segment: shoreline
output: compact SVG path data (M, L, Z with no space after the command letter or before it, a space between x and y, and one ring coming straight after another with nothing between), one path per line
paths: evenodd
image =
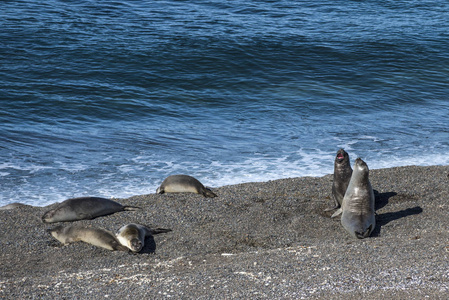
M34 207L48 207L57 203L59 203L70 198L85 197L100 197L108 199L127 199L144 195L149 195L155 193L157 188L158 188L164 179L164 177L160 177L155 184L150 187L145 189L145 192L141 194L133 192L126 195L119 196L113 193L87 193L83 191L79 193L72 194L66 197L60 196L61 198L52 202L44 202L44 204L27 203L26 198L18 198L14 197L15 200L11 200L7 202L0 201L0 209L7 205L17 203ZM291 177L284 177L273 179L268 179L260 181L256 178L253 182L252 178L244 178L249 181L238 180L236 183L225 183L225 184L216 186L208 181L207 177L194 177L198 179L207 187L211 188L212 190L230 186L234 186L242 184L256 184L280 180L295 178L319 178L332 175L332 172L326 172L322 171L316 175L294 175ZM385 170L398 168L417 167L440 167L449 166L449 165L436 164L434 165L404 165L387 167L383 167L370 169L370 171ZM333 171L333 160L335 159L335 155L330 157L329 162L330 160L332 166L331 171ZM169 175L175 175L174 173ZM353 165L354 158L352 162Z
M103 296L129 298L149 296L153 298L236 298L339 298L358 299L362 296L371 299L386 296L393 298L423 298L427 296L436 299L449 295L449 233L448 226L449 166L409 166L370 170L370 180L376 193L376 228L370 238L362 240L353 239L342 227L338 218L330 219L331 212L323 212L334 203L331 197L332 176L291 178L224 186L212 190L218 194L218 198L207 198L194 194L143 195L116 200L122 204L142 207L142 211L127 211L76 223L116 231L125 224L134 222L174 230L150 238L142 253L133 255L123 252L113 252L83 243L76 243L61 247L45 230L63 223L43 224L39 218L50 207L23 207L0 212L0 218L5 229L1 234L0 297L9 298L99 297Z

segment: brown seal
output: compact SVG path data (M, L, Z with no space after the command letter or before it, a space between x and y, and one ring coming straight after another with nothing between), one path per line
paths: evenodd
M49 230L50 234L64 245L80 241L91 244L95 246L107 249L112 251L116 250L123 251L128 251L128 248L124 246L119 242L114 234L104 229L72 225L67 227L64 227L61 225Z
M205 197L217 197L217 195L203 185L200 181L193 177L188 175L172 175L165 179L155 193L161 194L166 193L174 193L187 192L201 194Z

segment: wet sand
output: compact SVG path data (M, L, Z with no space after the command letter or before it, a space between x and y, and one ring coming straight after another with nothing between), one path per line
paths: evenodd
M449 166L409 167L370 170L371 183L376 192L376 228L370 239L354 240L341 226L339 218L331 219L332 211L323 211L334 204L331 196L332 176L292 178L259 183L249 183L213 188L219 197L207 198L194 194L151 194L115 200L125 205L139 206L143 210L121 212L91 220L79 221L74 223L103 228L115 232L123 225L134 222L174 230L147 239L142 253L113 252L83 243L78 243L62 246L45 231L61 223L43 224L40 218L50 207L20 207L9 210L0 210L0 222L3 229L0 234L1 261L0 270L0 298L88 299L115 298L130 299L142 297L154 299L162 298L207 299L211 298L308 299L313 298L340 299L377 299L384 297L391 299L447 299L449 291Z

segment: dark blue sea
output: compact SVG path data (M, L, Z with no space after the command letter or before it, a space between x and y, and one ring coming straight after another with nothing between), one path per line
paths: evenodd
M250 1L244 0L218 1L214 0L118 1L89 0L69 1L42 1L19 0L0 2L0 205L17 202L40 206L78 196L124 197L153 193L166 175L189 174L211 187L300 176L320 176L332 173L334 156L339 148L347 149L353 162L356 157L362 157L372 169L410 165L449 165L449 1L426 0L389 1L383 0Z

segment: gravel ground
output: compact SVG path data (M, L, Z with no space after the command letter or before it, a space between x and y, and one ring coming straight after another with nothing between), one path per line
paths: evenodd
M449 201L449 166L415 167L417 166L371 170L370 179L376 194L377 227L372 236L364 240L356 240L343 230L339 218L330 219L331 212L323 211L334 204L331 198L332 176L295 178L259 183L250 183L214 188L218 198L206 198L193 194L152 194L116 200L122 204L140 206L141 211L127 211L76 223L117 231L122 225L133 222L174 230L148 238L142 253L111 252L85 243L78 243L62 246L45 231L57 224L43 224L40 218L50 207L21 207L0 212L0 221L4 229L0 234L1 261L0 270L0 298L79 299L121 298L126 299L144 298L206 299L215 298L298 299L302 298L351 299L377 299L384 297L391 299L447 299L449 295Z

